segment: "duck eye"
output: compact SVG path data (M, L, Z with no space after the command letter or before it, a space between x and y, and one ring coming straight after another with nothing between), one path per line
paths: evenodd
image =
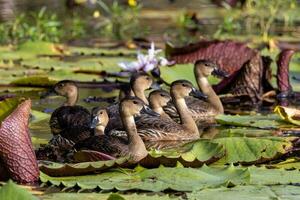
M150 77L146 77L146 80L150 80Z
M160 94L161 97L165 97L165 95L164 94Z
M100 114L102 115L103 113L101 110Z
M207 63L203 64L207 67L210 65Z
M187 87L187 85L186 84L182 84L183 87Z
M138 102L137 101L133 101L134 104L138 104Z

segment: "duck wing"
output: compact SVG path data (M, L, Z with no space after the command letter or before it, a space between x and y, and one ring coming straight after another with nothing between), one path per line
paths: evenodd
M119 108L119 103L115 103L117 104L110 105L110 106L106 108L109 117L109 121L105 129L105 131L108 135L112 130L119 129L117 130L121 130L123 129L123 125L120 117Z
M86 138L90 136L93 132L89 127L91 118L90 117L90 112L86 109L81 106L62 106L54 111L51 116L50 121L50 125L51 131L53 135L57 135L59 134L64 137L75 142Z
M127 139L120 137L116 137L105 135L96 135L98 136L93 136L86 139L75 144L75 146L74 146L76 150L91 150L100 152L116 157L127 155L128 151L129 153L128 147L128 143Z
M138 119L136 121L136 125L138 133L144 141L148 141L167 140L172 140L185 139L184 129L182 126L171 119L159 117L155 117L147 115L143 115Z

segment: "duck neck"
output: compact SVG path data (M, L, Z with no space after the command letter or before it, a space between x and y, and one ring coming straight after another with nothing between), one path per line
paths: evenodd
M184 127L185 128L190 132L194 134L199 134L197 125L196 124L191 115L184 99L185 98L175 98L175 106L178 112L181 122L181 123Z
M72 106L76 105L78 98L78 93L74 94L69 94L66 98L66 102L62 105L67 106Z
M104 135L105 131L105 126L101 125L100 125L96 127L95 130L95 135Z
M207 95L207 100L212 107L220 114L224 113L224 109L220 99L211 86L206 76L205 76L200 73L199 72L196 76L196 78L198 86L205 95Z
M136 160L142 159L148 153L146 149L145 145L140 136L138 135L135 123L134 118L133 116L125 116L121 114L123 125L126 131L128 138L128 147L130 155L133 156L133 159Z
M143 90L139 88L133 88L133 91L134 95L142 100L143 100L143 101L145 104L149 105L149 103L145 95L144 90Z
M164 113L163 108L161 106L154 102L150 100L150 106L153 111L161 115Z

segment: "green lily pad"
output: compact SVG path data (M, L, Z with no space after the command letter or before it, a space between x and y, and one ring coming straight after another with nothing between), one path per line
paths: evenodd
M38 200L38 198L37 198L32 195L26 190L22 188L21 188L16 184L11 181L8 181L4 186L0 188L0 199L7 200Z
M224 157L217 162L222 163L258 163L273 159L288 152L292 148L292 144L291 140L295 138L283 138L275 137L259 138L237 137L227 137L223 138L214 139L213 141L224 145L226 153Z
M170 197L167 195L160 195L154 194L149 195L145 194L135 194L137 193L131 194L124 194L110 193L106 194L92 193L53 193L51 194L42 195L40 199L47 200L55 200L59 199L68 200L80 200L84 199L91 200L141 200L139 199L148 200L178 200L181 198Z
M207 188L200 191L195 191L191 193L187 193L187 199L199 199L220 200L218 199L227 200L240 199L240 200L244 199L251 200L260 200L283 199L296 200L300 198L300 192L298 186L281 185L275 186L263 186L260 185L256 186L238 186L231 188L227 188L223 187L219 188Z
M141 169L140 167L133 170L110 170L110 171L95 175L76 176L68 177L51 177L41 172L40 178L42 182L46 182L56 186L62 185L68 188L78 186L83 189L92 189L97 187L104 190L111 190L116 189L122 191L139 189L140 190L157 192L169 189L177 191L192 191L202 189L206 187L214 187L222 185L227 185L228 183L237 184L245 183L249 181L249 174L247 169L238 169L232 166L225 167L220 169L204 166L200 169L188 168L183 168L179 167L175 168L160 167L155 169Z
M16 98L10 98L6 99L2 101L0 101L0 122L2 121L8 116L12 113L19 104L20 103L20 99Z
M253 185L269 185L288 184L298 184L300 181L300 175L299 170L295 170L275 169L268 169L265 167L255 167L253 166L248 168L250 173L250 184Z
M277 115L273 114L267 115L262 115L258 114L256 115L242 115L244 116L238 115L218 115L216 118L217 122L224 125L229 125L247 127L251 127L265 129L281 129L296 128L298 127L289 124L284 121Z
M48 78L50 77L42 76L28 76L30 77L26 77L18 79L17 79L11 82L10 84L20 86L41 86L46 87L54 85L57 81L50 79Z
M272 130L267 130L244 127L238 127L236 128L231 128L221 129L217 135L216 134L216 138L237 137L263 137L274 136L278 134L276 131Z
M30 124L34 123L38 123L38 122L48 119L49 121L50 117L50 114L45 113L40 111L35 110L31 110L32 120L31 118Z
M290 169L298 169L299 171L300 167L300 159L298 158L288 158L287 160L277 163L267 165L267 167L277 168Z
M153 168L157 167L161 165L172 167L176 166L179 161L183 166L192 167L199 167L206 163L207 164L211 163L219 159L224 156L224 149L221 144L213 143L206 140L199 140L199 141L187 144L182 148L180 152L176 150L155 151L155 150L150 151L148 156L139 162L141 166L149 168ZM63 176L83 174L106 170L109 168L118 167L133 167L138 164L128 164L128 158L124 157L116 160L103 161L91 162L86 162L74 164L64 164L52 163L51 165L45 164L40 165L40 170L47 174L54 176Z
M165 66L160 68L161 72L161 76L166 82L171 83L179 79L184 79L188 80L192 82L194 86L197 86L196 79L195 81L195 76L193 70L193 65L191 64L177 64L177 65L169 67ZM211 84L215 84L219 82L220 81L219 79L212 76L211 75L208 79Z

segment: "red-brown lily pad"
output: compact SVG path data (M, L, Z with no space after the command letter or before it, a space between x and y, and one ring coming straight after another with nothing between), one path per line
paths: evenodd
M8 177L19 183L34 183L38 181L39 175L39 171L29 132L28 125L31 107L31 100L25 100L17 106L15 110L4 119L1 124L0 131L0 156L2 168L8 172Z

